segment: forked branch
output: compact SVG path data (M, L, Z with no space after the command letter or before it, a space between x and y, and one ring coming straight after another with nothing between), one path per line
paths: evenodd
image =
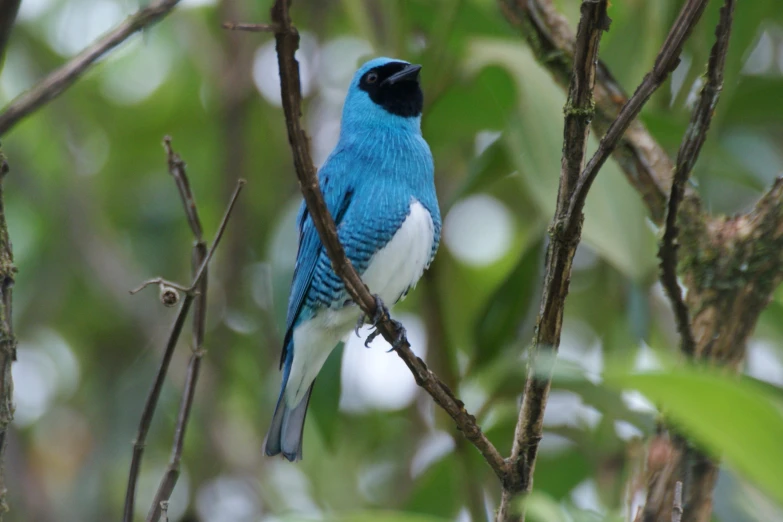
M136 438L133 444L133 451L125 500L123 522L132 522L134 513L136 487L146 439L171 360L188 314L195 300L195 317L193 323L194 346L188 370L179 411L170 461L147 517L147 521L158 522L162 506L168 501L178 478L185 433L191 409L202 356L206 314L207 266L223 235L240 192L245 182L240 179L230 200L212 244L208 251L202 236L202 229L194 199L190 189L184 163L172 149L170 140L167 136L164 140L170 173L174 177L195 241L193 249L193 281L188 287L167 282L160 278L153 280L163 289L179 288L185 290L185 295L168 339L160 365L143 410ZM136 291L149 285L145 284Z

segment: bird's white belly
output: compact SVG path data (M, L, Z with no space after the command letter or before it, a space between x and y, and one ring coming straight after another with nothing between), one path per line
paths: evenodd
M415 285L429 264L434 238L434 226L430 213L417 200L412 199L410 213L387 245L373 255L361 277L372 293L379 295L386 305L391 306L410 288ZM336 309L330 308L322 309L312 318L299 324L293 332L294 354L291 370L285 392L286 401L292 408L303 399L308 389L333 349L353 328L362 312L356 305Z
M434 239L434 225L429 211L417 200L412 200L409 214L387 245L374 254L361 277L372 293L380 296L384 303L391 306L411 287L415 286L429 263Z

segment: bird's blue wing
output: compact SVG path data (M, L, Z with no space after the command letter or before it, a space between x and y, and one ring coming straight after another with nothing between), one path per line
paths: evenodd
M312 285L319 262L326 254L317 231L304 201L302 201L297 217L297 227L299 231L299 244L287 312L286 331L280 363L281 369L287 356L293 330L305 304ZM338 229L352 198L354 190L350 184L338 182L345 167L338 150L323 166L318 174L320 186L328 209Z

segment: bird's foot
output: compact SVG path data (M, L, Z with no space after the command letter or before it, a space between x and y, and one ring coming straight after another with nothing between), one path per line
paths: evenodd
M373 295L375 302L375 312L372 318L369 318L369 324L376 326L383 319L384 313L388 315L388 311L380 298L377 294ZM357 337L360 337L359 330L364 324L368 322L368 315L362 312L356 323L354 330ZM369 342L377 336L377 333L373 332L370 336Z
M394 342L392 344L392 348L388 351L391 351L398 348L406 338L406 331L401 323L391 318L388 310L378 295L374 295L376 305L374 314L370 322L374 328L365 341L365 347L369 348L370 343L381 334L378 328L378 324L386 317L394 325L394 329L396 333ZM364 321L366 317L363 315L359 320ZM358 325L357 326L357 336L358 334Z

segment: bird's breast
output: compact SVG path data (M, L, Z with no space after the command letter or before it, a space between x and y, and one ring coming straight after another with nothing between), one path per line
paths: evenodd
M434 241L434 224L429 211L416 199L412 197L409 214L394 234L389 242L372 256L361 278L373 294L378 294L384 302L390 305L396 302L411 288L417 283L429 263Z

